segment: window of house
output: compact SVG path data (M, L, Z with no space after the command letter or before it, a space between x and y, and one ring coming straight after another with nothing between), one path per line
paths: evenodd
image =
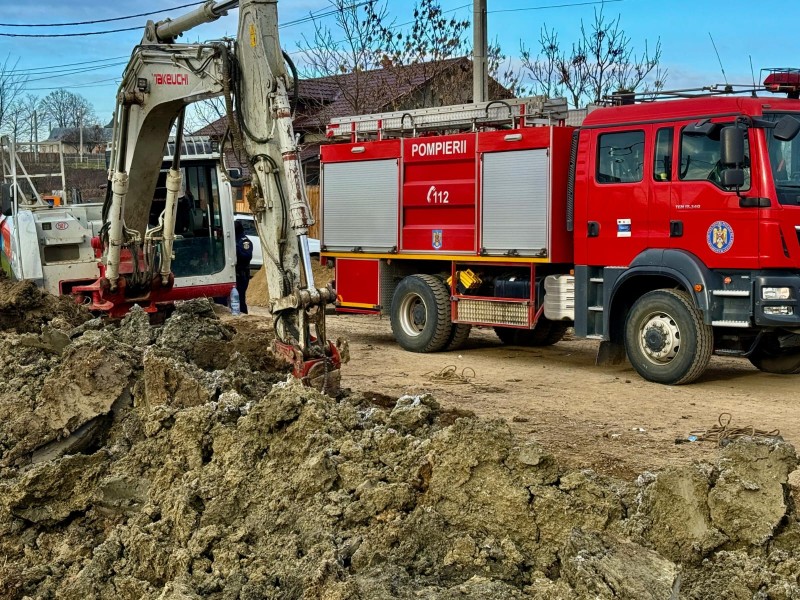
M644 131L629 131L603 134L598 137L598 154L596 179L598 183L629 183L642 181L643 176L644 154Z
M723 167L721 160L721 145L719 135L695 135L682 131L681 136L680 159L679 179L685 181L709 181L719 186ZM745 182L741 189L749 189L750 185L749 142L745 136L744 152L745 156Z
M654 180L659 181L670 181L672 176L673 131L673 128L662 128L657 131L654 156L653 175Z

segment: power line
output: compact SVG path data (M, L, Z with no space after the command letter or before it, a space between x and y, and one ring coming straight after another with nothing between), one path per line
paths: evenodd
M43 81L73 75L77 75L92 71L102 70L113 67L118 67L127 64L127 61L117 63L82 69L65 71L61 74L36 78L27 80L26 83L30 83L39 81Z
M54 24L6 24L0 23L0 26L25 27L40 27L57 26L80 25L115 21L156 14L205 3L203 2L194 2L169 9L110 19L72 23ZM54 34L17 34L0 32L0 37L43 38L74 37L86 35L100 35L137 30L141 27L133 27L110 30L80 33ZM309 22L314 20L332 15L337 13L340 9L334 9L326 12L313 13L308 16L280 24L278 28L283 28ZM345 8L348 9L357 8L373 2L376 0L363 0Z
M137 26L135 27L123 28L111 30L90 32L55 34L17 34L0 32L0 37L27 38L56 38L69 37L92 36L123 32L138 30L142 30L142 26Z
M362 0L362 1L348 6L341 9L332 9L326 12L310 13L308 16L293 20L279 25L279 28L283 28L314 21L314 20L336 14L343 11L361 7L368 4L372 4L375 0Z
M108 87L106 82L120 81L122 77L117 77L106 79L93 81L85 84L69 86L46 87L30 88L26 88L26 91L43 91L61 89L77 89L97 87Z
M510 12L530 11L557 8L582 6L589 5L602 4L614 2L620 2L624 0L597 0L595 1L591 1L553 5L522 8L508 9L500 9L487 11L488 14Z
M57 23L43 24L45 23L28 24L0 23L0 26L9 27L57 27L72 26L92 24L112 22L153 15L197 5L204 4L202 0L165 9L113 18L77 22L65 23Z
M116 60L127 59L127 55L107 58L87 61L82 61L74 63L69 63L58 65L54 65L39 67L34 67L27 69L19 69L8 71L8 73L13 75L22 74L22 75L29 74L37 75L36 71L49 71L52 69L56 69L64 67L71 67L110 61Z
M589 0L591 1L542 6L513 9L499 9L486 12L491 13L540 10L579 6L602 4L614 2L621 2L625 0ZM320 46L308 48L302 48L296 51L289 52L290 55L301 55L313 50L319 50ZM456 12L465 8L472 7L472 3L464 4L442 12L441 14L447 14ZM407 22L396 24L387 29L394 30L405 26L412 25L415 21L407 21ZM335 44L345 43L348 40L341 40ZM339 11L330 11L334 13Z
M35 38L47 38L78 37L86 35L105 35L111 33L118 33L129 31L141 30L141 27L128 27L120 29L111 29L104 31L90 31L79 33L0 33L0 37ZM95 21L86 21L82 23L40 24L12 25L0 23L0 26L19 27L58 27L70 25L84 25L90 23L101 23L111 21L115 21L164 12L204 3L200 2L193 2L193 3L154 12L113 19L106 19ZM317 13L278 25L280 29L308 22L335 14L340 10L335 9L322 13ZM363 0L347 7L346 9L357 8L366 4L371 4L375 0Z

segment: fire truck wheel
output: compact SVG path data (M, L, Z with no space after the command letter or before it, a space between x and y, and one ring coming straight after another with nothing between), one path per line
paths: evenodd
M533 330L531 330L502 327L494 327L495 332L499 338L504 344L533 347L539 347L552 345L560 341L564 334L567 327L549 320L541 316Z
M662 289L647 293L638 299L629 312L625 327L625 344L627 355L632 365L644 379L662 384L675 385L688 383L696 379L705 371L713 351L713 332L712 327L703 323L702 314L686 292L670 289Z
M777 335L773 334L764 337L759 345L749 357L750 362L758 369L765 372L775 374L800 374L800 350L781 350Z
M456 350L462 347L470 335L471 329L471 325L465 324L453 324L452 327L449 339L445 347L446 351Z
M452 329L449 292L445 283L438 277L431 275L412 275L403 279L398 285L393 296L391 312L391 324L394 337L403 349L414 352L435 352L443 349L449 343Z
M553 345L562 340L570 325L560 322L555 322L551 321L550 329L542 345L545 346Z

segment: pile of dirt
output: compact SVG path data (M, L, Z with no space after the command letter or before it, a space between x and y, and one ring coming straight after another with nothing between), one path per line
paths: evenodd
M252 278L249 285L247 293L247 299L248 305L268 307L270 298L263 266ZM326 266L322 266L318 258L312 258L312 270L315 280L316 287L324 287L334 279L334 270Z
M221 323L208 302L181 303L162 327L151 327L143 311L134 311L116 327L90 321L69 332L70 343L58 354L32 346L5 356L32 386L23 399L18 388L0 388L0 556L0 598L236 599L277 598L375 599L418 598L568 599L597 598L800 598L800 528L794 487L797 463L794 448L777 439L740 440L724 449L719 462L643 474L634 483L562 468L536 441L516 439L506 423L443 410L430 395L389 398L380 394L342 394L334 399L286 378L286 367L268 357L269 334L243 318ZM94 432L80 448L62 446L93 422ZM5 331L7 345L22 335Z
M12 330L19 333L30 332L38 333L43 325L50 324L57 329L64 330L78 325L90 319L92 314L77 304L68 296L57 297L43 292L31 281L12 282L6 279L0 279L0 331Z

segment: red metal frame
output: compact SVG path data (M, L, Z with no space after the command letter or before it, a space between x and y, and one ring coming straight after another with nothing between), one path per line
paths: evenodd
M146 312L156 312L160 305L167 305L179 300L187 300L200 297L218 298L228 296L235 285L235 282L179 287L174 286L174 277L171 273L167 282L163 284L160 277L155 277L152 281L150 289L136 297L127 297L126 292L126 276L134 272L129 248L121 251L120 272L117 289L112 292L106 276L106 265L98 263L100 278L89 282L76 282L72 280L59 280L59 289L62 294L68 291L72 294L76 302L86 306L89 310L105 312L114 318L122 317L135 305L141 305ZM97 257L102 256L102 242L96 237L90 241Z
M483 265L484 263L455 262L451 262L451 309L452 321L456 323L471 324L481 326L492 326L496 323L478 321L462 320L458 318L458 303L462 299L519 304L527 305L528 313L528 326L522 326L506 325L510 328L523 329L532 329L543 312L543 304L537 311L536 306L536 264L529 264L530 290L530 295L528 299L518 298L507 298L492 296L461 295L457 293L456 273L460 267ZM492 267L513 267L517 268L524 266L517 263L492 263Z

